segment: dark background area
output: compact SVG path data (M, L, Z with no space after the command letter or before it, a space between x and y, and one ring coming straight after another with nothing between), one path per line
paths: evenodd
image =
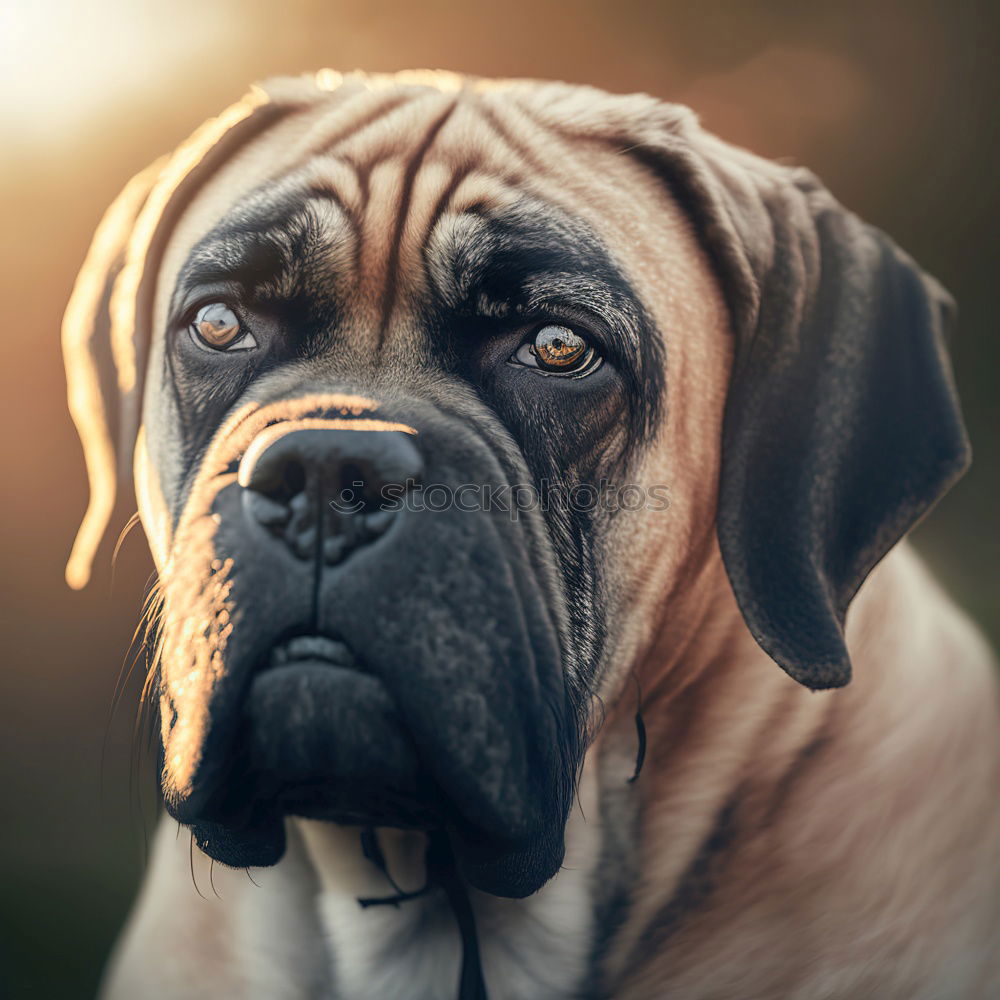
M138 882L157 800L147 767L135 770L132 734L141 677L132 679L113 718L109 716L117 676L126 658L150 565L140 529L126 539L113 580L106 549L89 590L74 594L63 585L63 564L86 499L83 462L65 408L59 341L60 316L96 221L127 178L238 96L252 79L328 66L340 69L445 68L482 75L557 78L623 91L641 90L694 107L711 130L754 151L811 166L846 204L888 232L954 293L962 310L953 356L976 456L973 471L915 533L917 544L950 590L997 642L1000 540L996 512L1000 443L995 306L998 206L995 72L1000 4L887 0L854 3L591 0L574 4L519 0L487 5L449 0L347 3L310 0L147 3L12 0L0 14L0 179L4 224L0 237L2 492L0 573L3 583L0 689L0 977L13 997L90 997L102 964ZM122 507L116 532L132 511Z

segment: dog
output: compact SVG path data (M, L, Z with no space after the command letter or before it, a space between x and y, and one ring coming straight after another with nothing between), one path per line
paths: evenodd
M556 83L478 80L439 73L343 76L327 70L260 85L132 181L102 220L68 305L63 333L70 407L83 443L92 497L66 570L70 585L83 587L118 497L131 479L157 571L150 696L158 702L164 816L140 897L102 985L105 998L429 998L982 998L1000 995L997 681L991 654L975 629L941 591L903 537L964 471L970 456L944 342L955 313L948 294L885 236L842 208L811 172L766 161L710 136L684 107Z

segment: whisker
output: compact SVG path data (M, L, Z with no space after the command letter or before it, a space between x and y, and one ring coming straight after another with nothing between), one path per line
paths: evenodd
M642 713L642 690L640 682L633 672L632 677L636 685L637 705L634 719L637 733L637 751L634 772L628 780L629 785L633 783L638 779L644 764L647 748L647 733Z
M131 637L116 678L105 725L100 753L99 772L100 800L103 806L107 804L107 770L113 729L129 683L141 658L149 655L149 638L157 626L162 601L155 572L147 580L140 617ZM148 721L144 718L140 701L131 728L127 789L128 814L133 828L137 822L142 831L142 856L145 864L150 852L150 834L141 781L143 754L141 735Z
M189 842L189 863L191 879L198 895L203 899L207 899L199 888L195 875L193 856L194 852L194 835L192 831Z
M162 595L160 586L154 571L147 580L147 591L141 610L139 620L134 630L131 640L116 681L109 717L109 724L120 701L136 664L147 643L151 631L156 625L162 610ZM129 653L138 642L136 654L126 668Z
M131 531L140 521L140 515L138 510L130 516L120 533L114 547L111 559L111 585L113 589L118 555L127 536Z

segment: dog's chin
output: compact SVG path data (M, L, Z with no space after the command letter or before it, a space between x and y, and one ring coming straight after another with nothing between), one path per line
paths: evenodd
M550 631L522 612L519 601L499 602L487 620L498 637L490 643L468 628L464 606L438 627L435 645L391 617L381 631L365 613L374 598L348 589L326 602L341 612L338 632L304 635L276 631L270 615L241 615L216 663L205 650L193 659L210 665L199 673L187 667L192 648L177 644L183 658L164 660L161 691L164 796L171 815L192 828L201 850L217 861L235 867L273 865L285 852L285 817L296 816L353 826L445 831L451 841L457 866L472 886L495 895L518 897L534 892L558 871L564 852L563 833L572 791L574 716L562 683L557 645ZM522 614L537 628L537 639L526 631ZM405 608L420 624L423 607Z
M254 675L244 696L241 717L228 747L207 740L197 790L182 800L168 796L168 808L175 817L191 826L199 847L214 860L233 867L274 865L285 852L284 817L295 816L357 826L433 830L448 823L448 808L432 779L421 771L417 750L381 681L365 671L344 644L325 637L301 636L273 648L263 669Z
M209 734L191 794L181 797L166 795L168 812L191 829L198 847L216 862L235 868L271 866L285 855L285 817L299 817L364 828L378 827L445 832L450 836L460 869L474 886L500 896L521 897L535 891L558 870L563 850L561 829L527 842L503 829L485 829L469 821L422 766L418 750L382 681L364 670L339 643L310 637L290 644L291 656L280 647L265 669L253 676L245 693L240 718L225 748Z

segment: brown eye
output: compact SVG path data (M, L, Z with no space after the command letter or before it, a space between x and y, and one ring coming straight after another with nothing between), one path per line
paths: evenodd
M550 323L540 328L518 348L511 361L536 369L543 374L564 374L585 375L599 366L601 358L587 340L568 327Z
M218 351L233 351L248 350L258 346L250 333L242 330L237 315L224 303L216 302L204 305L198 311L189 329L196 345L203 349Z

